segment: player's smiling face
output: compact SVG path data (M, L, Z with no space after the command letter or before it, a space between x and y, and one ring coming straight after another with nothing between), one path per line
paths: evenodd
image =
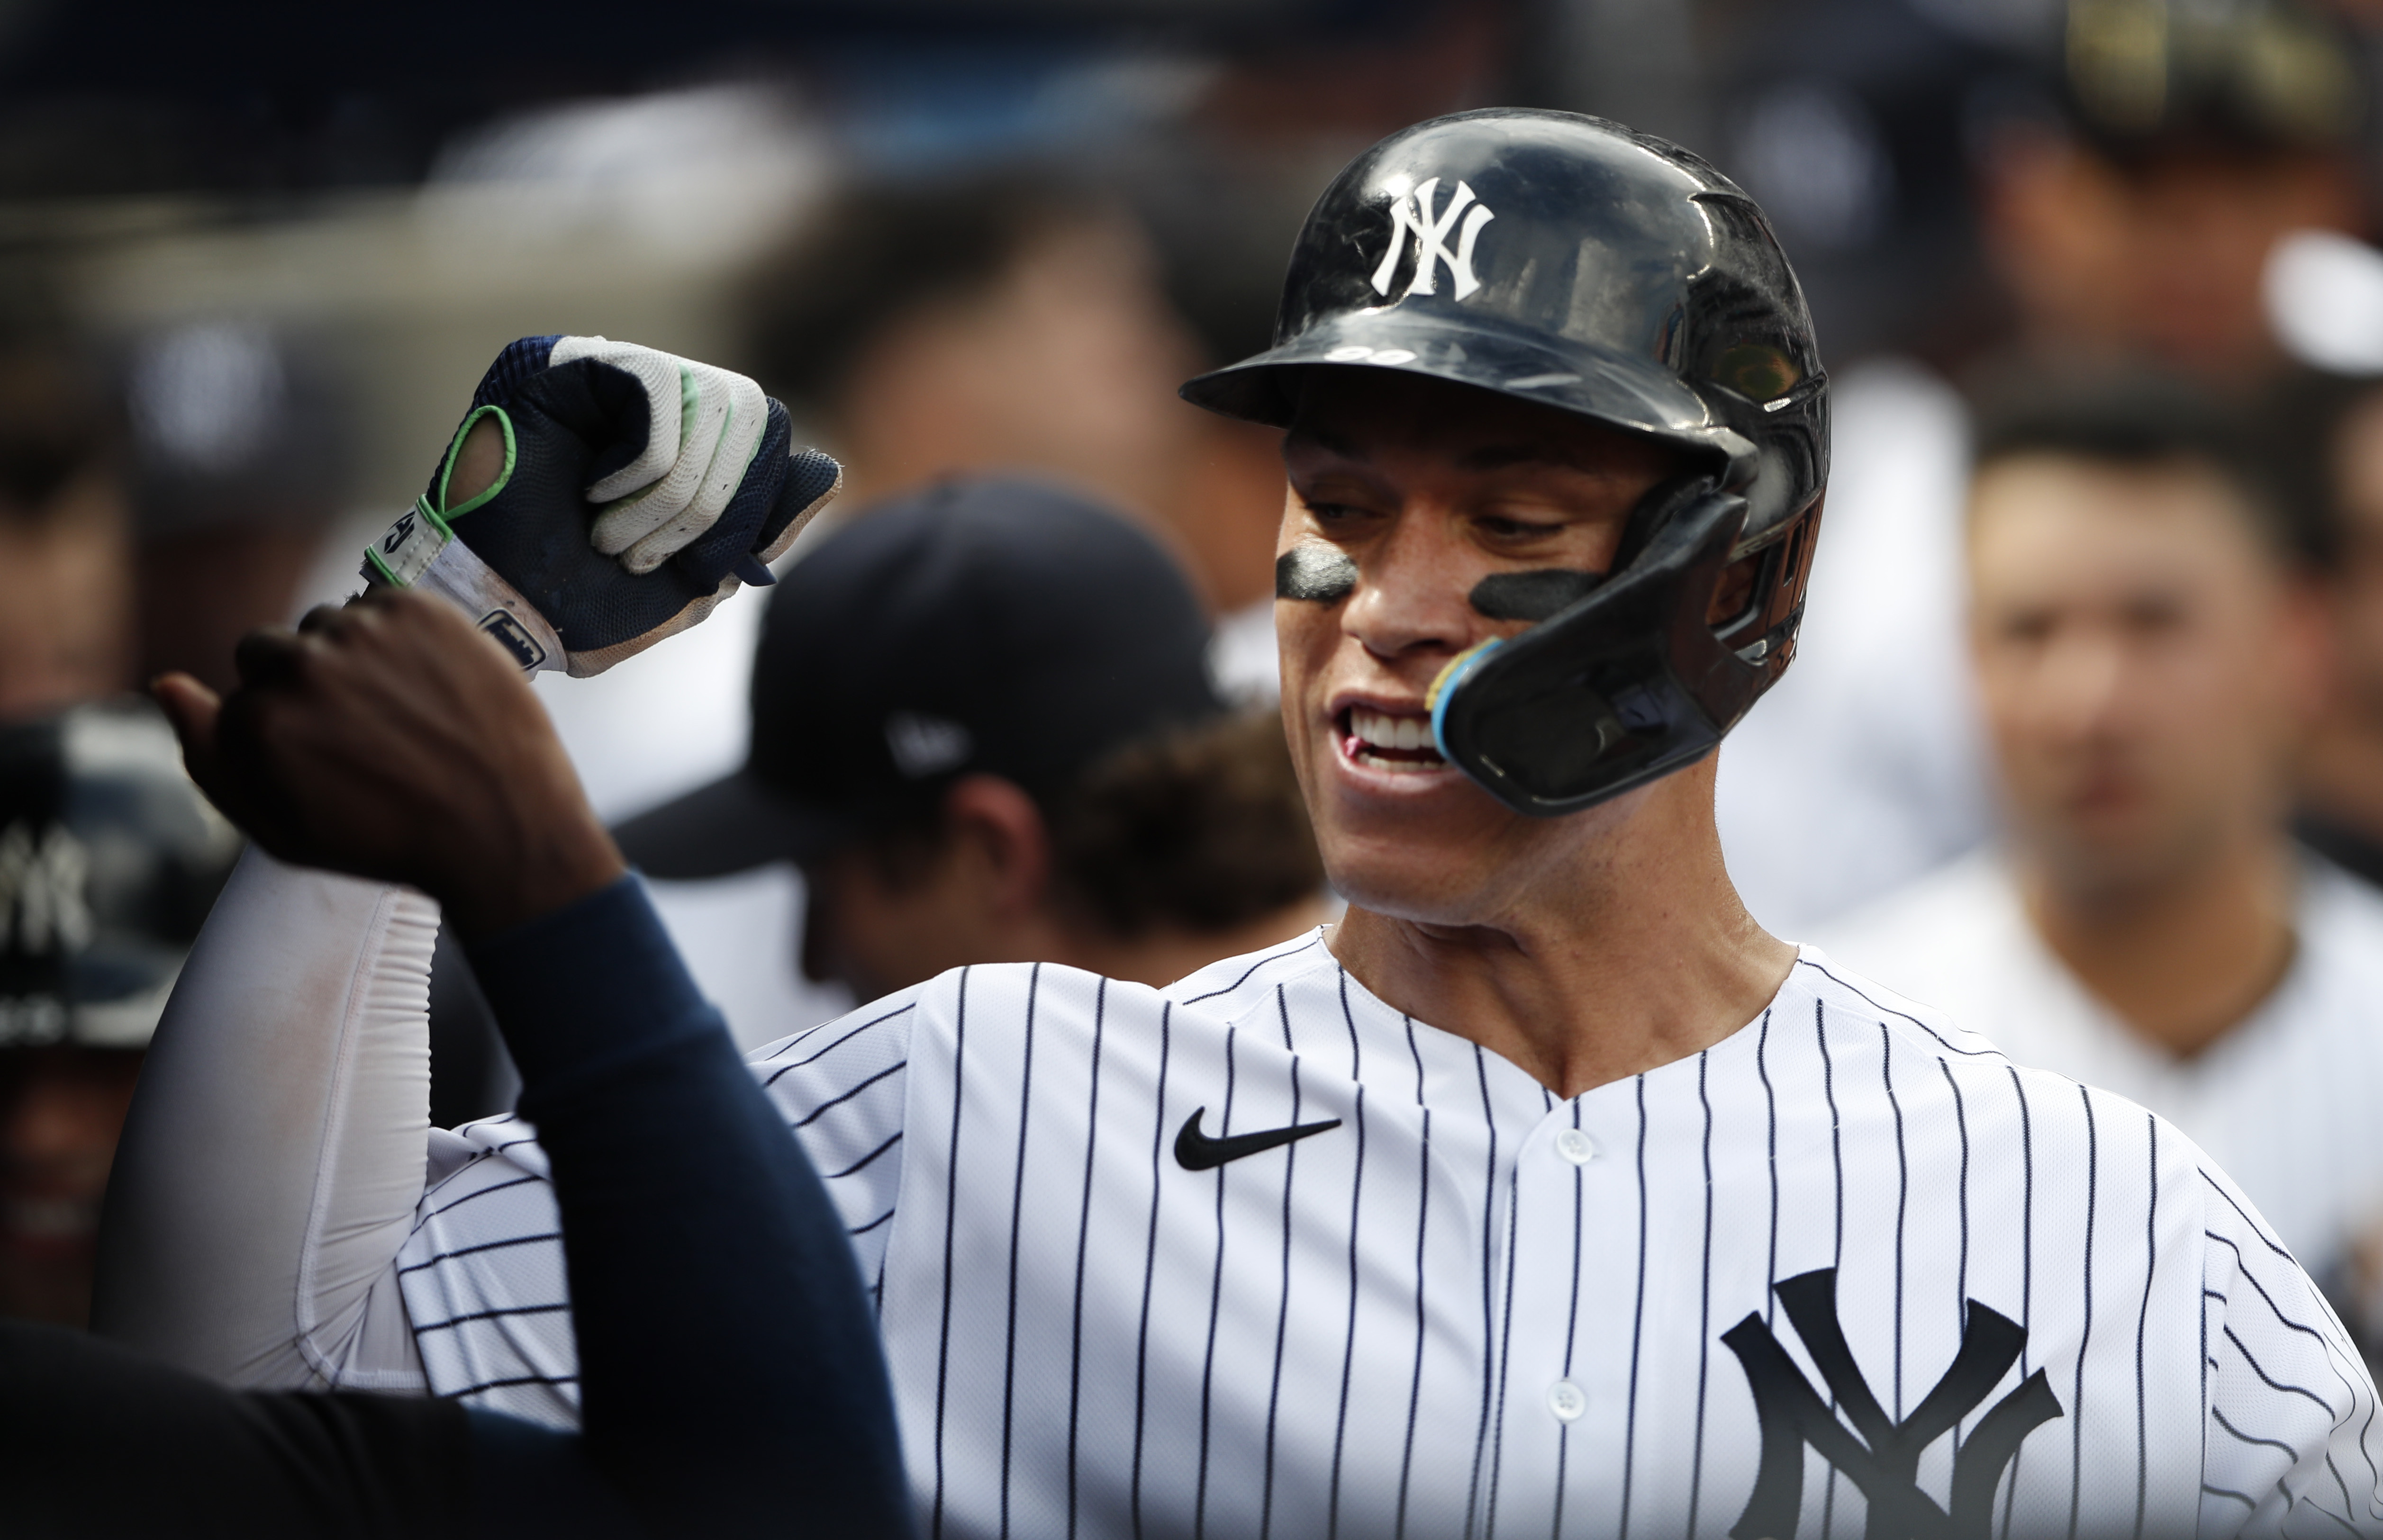
M1286 726L1326 867L1336 890L1365 908L1414 920L1470 923L1512 901L1548 862L1569 862L1636 800L1631 796L1566 819L1534 820L1511 812L1434 750L1426 698L1447 662L1478 643L1520 633L1528 622L1487 619L1470 602L1476 585L1495 574L1538 570L1608 572L1634 507L1676 468L1673 451L1569 414L1475 389L1383 369L1319 369L1310 379L1284 450L1290 487L1278 549L1283 592L1277 607Z

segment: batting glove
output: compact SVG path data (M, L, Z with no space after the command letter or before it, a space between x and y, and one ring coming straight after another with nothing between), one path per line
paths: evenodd
M590 676L700 621L744 583L772 584L768 567L841 487L842 467L823 452L792 447L785 410L745 376L595 336L518 339L492 363L423 498L366 552L366 578L439 591L462 605L529 671L556 669ZM494 419L505 437L504 469L488 489L451 504L446 487L465 437L483 418Z

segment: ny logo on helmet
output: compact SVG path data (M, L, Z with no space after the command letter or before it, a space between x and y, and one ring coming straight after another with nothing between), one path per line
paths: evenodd
M1472 271L1472 256L1479 231L1496 216L1461 179L1437 215L1433 207L1440 180L1437 176L1415 184L1401 173L1389 179L1385 185L1391 195L1391 240L1370 281L1377 293L1389 295L1408 232L1415 238L1414 269L1405 294L1436 294L1438 265L1447 265L1455 299L1466 299L1481 286ZM1446 241L1452 228L1458 231L1453 253Z

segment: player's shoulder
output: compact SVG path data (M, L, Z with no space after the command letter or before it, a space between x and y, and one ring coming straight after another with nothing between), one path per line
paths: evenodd
M1326 943L1326 930L1320 927L1287 941L1252 953L1218 960L1172 983L1160 992L1174 1006L1216 1019L1232 1021L1278 990L1318 970L1337 971L1339 966Z
M757 1063L822 1052L830 1046L864 1036L906 1044L929 1038L956 1044L973 1032L1083 1034L1130 1020L1229 1021L1279 985L1315 968L1335 967L1318 930L1261 951L1219 960L1162 989L1048 961L967 965L877 999L833 1021L762 1046L750 1055Z
M2232 1230L2252 1244L2281 1250L2274 1232L2214 1159L2176 1125L2129 1098L2055 1072L2013 1061L1983 1036L1962 1028L1944 1012L1908 999L1846 967L1817 947L1805 946L1773 1011L1816 1000L1832 1039L1857 1047L1885 1037L1898 1060L1908 1052L1937 1061L1943 1084L1954 1088L1960 1104L1945 1130L1982 1171L2000 1161L2046 1171L2142 1173L2145 1179L2105 1182L2109 1201L2123 1203L2130 1191L2148 1208L2178 1214L2179 1196L2210 1216L2210 1230ZM1914 1138L1925 1139L1927 1097L1906 1090L1892 1110Z
M1774 1009L1793 1004L1793 996L1809 997L1835 1026L1883 1031L1923 1054L1945 1060L1956 1067L1977 1066L1999 1071L2011 1063L1987 1037L1962 1026L1945 1011L1911 999L1855 969L1815 944L1802 946Z

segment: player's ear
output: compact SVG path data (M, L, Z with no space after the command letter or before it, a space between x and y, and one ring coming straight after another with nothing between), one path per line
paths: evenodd
M979 774L961 777L947 790L943 806L946 836L966 852L990 905L1006 918L1019 917L1042 906L1047 895L1053 862L1051 837L1038 805L1018 783L997 776Z

